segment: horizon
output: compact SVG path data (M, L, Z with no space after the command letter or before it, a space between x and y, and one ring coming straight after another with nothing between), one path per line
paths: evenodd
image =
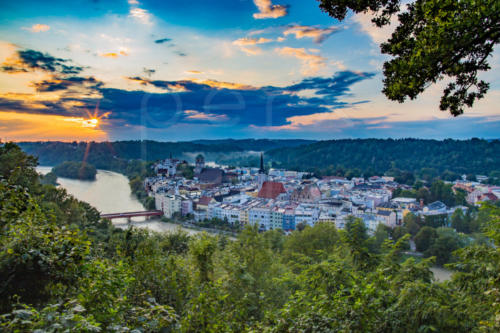
M233 138L326 140L347 139L398 139L410 136L425 139L464 139L478 137L488 140L497 139L500 132L500 54L497 49L489 59L492 69L479 75L490 84L490 92L457 118L439 110L439 97L446 80L433 85L415 100L400 103L389 101L382 93L382 64L388 57L381 54L379 44L389 37L394 27L379 29L372 25L368 14L349 14L345 21L339 22L320 10L318 1L282 0L222 0L209 2L197 0L181 5L174 1L124 0L119 2L83 0L68 3L57 0L48 4L30 0L5 3L0 19L0 130L5 141L111 141L148 140L172 142Z
M485 141L499 141L500 137L494 138L468 137L470 138L446 138L440 139L426 138L412 137L390 138L392 137L384 138L369 137L365 138L343 138L321 139L290 138L237 138L225 138L203 139L175 140L167 141L169 140L139 139L107 140L108 141L87 141L67 140L69 141L54 140L14 141L3 140L0 137L0 143L12 142L17 143L74 143L72 142L81 143L106 143L129 142L145 142L168 143L188 143L200 141L244 141L251 140L258 141L262 140L275 141L306 141L314 143L317 142L338 141L357 140L361 141L366 140L380 140L387 141L391 140L395 141L400 140L411 140L434 141L442 142L447 140L460 141L482 140Z

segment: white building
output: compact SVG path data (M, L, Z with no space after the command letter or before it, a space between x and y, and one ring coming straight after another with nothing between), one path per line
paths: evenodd
M271 229L282 229L283 227L283 215L286 209L278 207L274 207L271 211Z
M166 218L171 218L175 212L176 213L181 212L181 203L182 201L180 196L163 193L155 193L155 205L157 210L161 210Z
M266 206L258 206L251 208L249 211L249 224L252 225L257 225L260 229L267 230L271 229L271 210Z

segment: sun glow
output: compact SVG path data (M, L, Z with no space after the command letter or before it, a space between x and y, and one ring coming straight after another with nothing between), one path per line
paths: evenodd
M99 121L95 118L88 119L59 116L12 112L0 112L0 140L5 141L50 140L63 141L90 141L103 141L108 140L107 133L98 127Z

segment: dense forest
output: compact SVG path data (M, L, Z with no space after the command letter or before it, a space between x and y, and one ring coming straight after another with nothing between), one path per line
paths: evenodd
M84 162L66 161L54 167L51 172L58 177L62 177L75 179L86 180L95 180L97 172L96 168L92 165Z
M273 166L315 172L319 175L366 176L386 174L408 178L430 180L436 177L440 177L452 181L463 174L480 174L488 176L499 177L500 165L500 140L494 140L490 141L477 139L465 140L455 140L449 139L441 141L435 140L411 139L347 139L341 140L322 141L303 146L277 149L266 152L266 156L272 160Z
M172 156L194 161L195 153L204 153L208 159L224 164L244 166L258 166L259 158L255 151L265 151L266 164L275 167L314 172L317 176L328 175L335 175L347 177L381 175L395 176L399 182L411 185L417 180L428 181L438 178L445 180L454 180L465 174L473 178L477 174L490 176L491 182L500 184L500 140L489 141L479 139L457 140L387 139L361 139L321 141L317 142L302 140L227 140L203 140L188 142L127 141L97 143L27 142L19 144L25 152L37 156L42 165L53 165L68 161L85 161L99 168L122 172L128 165L130 160L154 161Z
M119 230L101 218L94 208L71 197L63 189L41 184L35 169L37 159L23 153L14 143L0 145L0 332L11 332L284 332L499 332L500 325L500 207L485 204L480 210L483 217L478 228L483 231L485 241L472 243L452 253L449 268L455 271L450 281L436 282L430 269L436 260L432 253L441 251L438 239L448 237L448 230L439 230L426 239L427 228L417 232L418 247L427 248L430 258L420 259L404 255L410 235L401 235L392 239L382 232L369 237L362 221L350 218L344 230L336 230L333 224L317 224L286 236L277 230L261 233L250 227L243 229L236 239L202 234L191 236L181 232L159 234L137 229Z
M75 142L71 143L59 142L22 142L18 145L29 154L37 156L41 165L54 165L69 161L81 161L85 160L100 169L112 169L123 160L138 160L153 161L170 157L183 158L193 155L191 162L194 162L195 153L213 154L219 157L229 153L234 154L252 151L265 151L277 148L292 147L313 142L304 140L270 140L266 139L256 140L251 139L241 140L204 140L189 142L128 141L106 142ZM248 153L243 155L248 158Z

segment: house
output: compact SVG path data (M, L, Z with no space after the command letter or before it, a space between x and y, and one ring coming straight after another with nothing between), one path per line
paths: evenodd
M208 205L213 202L215 202L215 199L211 198L212 197L202 196L196 203L196 210L205 210L205 212L208 208Z
M184 216L185 216L192 213L193 211L193 201L185 197L184 196L181 202L181 215Z
M476 202L477 203L479 203L489 201L493 202L498 200L499 199L495 194L491 193L485 193L481 195Z
M271 229L271 212L269 208L270 207L262 206L255 206L257 207L252 207L249 212L249 224L252 225L257 225L260 231L261 230L267 230Z
M181 196L164 193L155 193L155 205L157 210L161 210L166 218L171 218L176 213L181 213Z
M213 184L217 185L222 183L223 181L224 175L224 171L220 169L216 168L204 168L197 177L198 177L199 182L203 184Z
M479 199L482 195L483 193L479 190L476 189L468 194L466 198L467 203L472 204L476 204Z
M387 226L392 228L396 227L397 221L397 215L395 211L387 210L377 210L376 215L376 219Z
M286 191L282 183L278 182L268 181L264 181L261 188L258 193L258 198L269 199L276 199L280 194L285 193L286 193Z
M423 208L423 214L426 215L435 215L446 214L447 212L447 208L445 204L440 201L436 201L434 202L429 204Z
M295 208L290 206L291 207L286 207L283 213L282 228L283 230L288 231L295 230L296 223L295 222Z
M292 193L291 198L292 201L301 202L316 202L320 200L321 198L321 192L319 188L316 184L308 184L303 187L297 189Z

